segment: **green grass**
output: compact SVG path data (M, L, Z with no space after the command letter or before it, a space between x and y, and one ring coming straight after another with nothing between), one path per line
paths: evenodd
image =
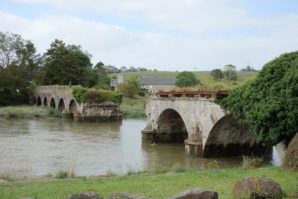
M123 98L123 101L120 106L120 109L123 114L124 118L144 118L146 117L144 107L145 107L146 99L147 98L137 98L133 99L127 98Z
M203 87L197 87L194 89L215 90L220 89L225 90L229 90L237 87L242 85L255 79L258 73L259 72L250 72L238 71L238 80L236 81L228 81L223 79L219 80L214 80L211 76L211 71L197 71L193 73L195 73L197 77L203 85ZM141 72L128 72L123 74L126 79L129 79L130 76L151 77L176 77L178 74L178 72L160 71L155 72L153 71L143 71ZM110 77L118 75L116 74L110 74Z
M122 192L139 193L154 198L166 198L173 195L194 187L200 187L211 190L217 191L220 199L229 199L233 198L232 193L233 187L237 180L244 177L250 176L266 178L270 178L279 183L288 196L293 196L297 190L298 174L293 172L285 171L280 168L269 167L250 170L237 169L223 170L206 170L202 171L192 170L181 170L162 173L151 173L145 172L143 173L120 177L112 177L90 178L80 177L78 178L53 180L45 179L26 181L13 181L6 183L0 185L0 199L14 199L25 196L31 196L43 199L61 199L70 194L75 193L94 191L100 194L105 198L115 192Z
M8 106L6 107L0 107L0 118L13 119L11 118L20 119L25 119L40 118L57 117L61 117L61 113L57 110L50 108L43 107L25 106Z

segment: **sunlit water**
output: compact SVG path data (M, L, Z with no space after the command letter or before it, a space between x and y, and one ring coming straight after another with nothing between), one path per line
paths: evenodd
M152 170L172 167L180 165L186 168L194 168L215 167L226 168L239 167L241 159L237 158L209 159L195 158L197 159L187 157L184 152L184 144L152 144L142 140L141 130L145 127L146 123L145 119L129 119L114 123L78 123L70 120L54 119L41 120L0 120L0 176L6 175L34 177L51 174L55 175L60 171L74 171L75 175L80 176L84 176L105 175L110 173L123 174L132 171Z

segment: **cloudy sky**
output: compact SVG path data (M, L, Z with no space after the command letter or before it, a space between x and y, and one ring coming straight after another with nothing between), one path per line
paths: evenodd
M248 65L260 69L267 62L283 53L298 50L298 0L292 0L0 0L0 31L18 33L25 39L30 39L36 46L40 53L44 53L55 38L62 40L67 44L78 44L93 55L92 60L94 64L99 61L119 67L124 66L144 67L161 70L209 70L222 67L227 64L236 65L238 70Z

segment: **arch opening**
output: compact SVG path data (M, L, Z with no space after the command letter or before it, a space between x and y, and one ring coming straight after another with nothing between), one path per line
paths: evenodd
M205 144L203 152L203 157L207 158L212 157L237 157L245 155L246 156L256 156L271 155L271 148L265 147L260 144L256 143L256 136L250 131L249 126L245 125L241 125L237 120L230 115L226 115L217 122L214 126L210 132Z
M65 108L65 104L63 99L60 99L58 106L58 109L61 113Z
M50 107L55 109L56 106L54 98L51 98L50 105Z
M46 106L47 108L48 105L46 96L43 101L43 106Z
M41 97L39 95L37 102L37 106L41 106L42 102L41 104Z
M36 103L36 98L37 97L33 96L33 105L36 105L37 101Z
M156 136L156 142L177 143L184 143L184 140L187 139L188 135L187 129L185 124L182 118L178 112L172 109L167 109L161 113L158 119L158 126Z
M74 114L77 110L76 102L73 100L71 100L69 105L69 109L70 113Z

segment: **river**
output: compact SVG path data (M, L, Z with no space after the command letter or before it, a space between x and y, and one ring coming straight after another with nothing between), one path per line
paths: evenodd
M131 172L147 170L153 170L172 167L199 168L213 167L228 168L239 167L241 164L241 158L226 158L216 159L190 158L184 155L184 144L152 144L142 139L141 130L146 126L146 120L142 119L126 119L121 122L105 123L79 123L71 120L55 119L20 120L10 119L10 120L2 119L0 122L0 176L27 177L36 177L46 175L55 175L60 171L73 171L76 176L94 176L112 174L122 175Z

